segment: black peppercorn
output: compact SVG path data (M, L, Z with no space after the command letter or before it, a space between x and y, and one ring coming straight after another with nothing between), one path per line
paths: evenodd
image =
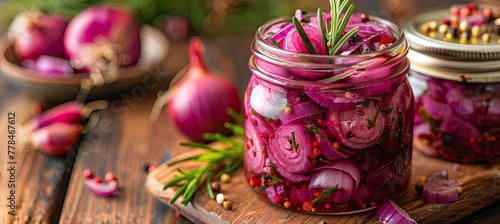
M356 34L349 38L349 42L352 43L350 44L358 42L360 37L359 34L356 33Z

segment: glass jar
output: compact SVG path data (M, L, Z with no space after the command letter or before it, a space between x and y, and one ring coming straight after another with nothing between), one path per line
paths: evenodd
M500 44L499 35L495 32L488 33L491 38L489 42L484 42L481 37L470 39L466 42L457 38L450 39L446 37L446 33L441 34L437 30L424 33L422 27L430 21L436 21L440 23L448 15L449 7L420 13L411 18L406 24L404 28L411 49L408 57L412 64L409 78L416 97L414 137L414 148L427 155L443 158L449 161L471 163L495 163L500 162ZM479 8L488 6L480 5Z
M344 56L312 55L286 51L268 44L262 36L274 24L291 21L289 16L269 21L258 29L252 47L253 56L249 59L249 66L253 74L245 92L244 114L245 118L245 171L248 182L262 198L276 205L298 211L319 214L345 214L373 209L386 198L395 200L401 196L407 187L411 173L412 138L414 102L412 92L406 77L409 70L409 62L406 57L408 49L406 40L402 31L389 21L374 17L369 18L389 27L396 39L392 45L382 50L358 55ZM332 189L337 186L335 194ZM305 18L312 16L308 13Z

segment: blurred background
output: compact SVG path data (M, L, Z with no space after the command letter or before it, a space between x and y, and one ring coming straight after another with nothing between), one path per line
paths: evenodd
M165 33L170 42L167 59L163 65L162 72L171 77L178 72L188 63L187 50L189 37L197 35L202 37L207 47L207 56L210 64L217 69L235 83L241 95L249 80L251 73L248 68L248 60L251 55L250 46L257 28L269 19L291 14L297 9L305 11L316 11L319 6L326 12L330 12L328 0L180 0L23 0L0 0L0 29L5 30L16 15L21 12L32 9L36 9L48 12L57 12L73 16L82 10L94 4L109 2L122 4L133 9L145 23L155 26ZM351 0L355 5L355 12L362 12L391 20L401 27L407 19L418 11L455 4L469 3L469 0ZM500 0L481 0L475 2L500 6Z

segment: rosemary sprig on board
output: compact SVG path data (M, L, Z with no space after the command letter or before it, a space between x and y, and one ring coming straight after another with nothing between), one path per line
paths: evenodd
M199 143L180 143L180 145L203 149L207 152L203 154L174 161L167 163L168 166L187 161L193 161L204 162L205 164L199 168L191 171L185 172L180 169L176 169L179 173L174 175L174 179L164 185L164 191L168 188L177 185L179 182L188 181L179 188L174 196L168 203L173 204L182 194L183 198L181 204L186 205L192 200L198 187L203 185L199 183L205 178L207 191L211 199L215 199L212 188L210 184L213 175L224 166L222 173L230 174L243 164L244 144L241 140L234 139L218 133L216 134L205 134L204 138L208 140L220 143L222 146L218 148L213 148L207 145ZM241 125L231 124L224 125L230 128L235 136L244 137L243 127ZM233 111L227 111L238 122L244 121L242 117Z

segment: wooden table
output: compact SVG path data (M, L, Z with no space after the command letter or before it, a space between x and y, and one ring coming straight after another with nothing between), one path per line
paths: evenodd
M94 129L83 136L76 150L68 155L60 157L52 157L38 151L29 151L27 147L23 153L16 151L15 195L16 217L9 216L7 207L9 194L7 184L10 178L7 154L7 113L15 111L18 126L31 116L31 108L35 101L7 83L0 75L0 133L1 148L0 163L0 223L166 223L182 222L173 215L173 211L145 191L144 186L147 173L141 170L139 165L142 160L155 164L172 156L185 152L188 148L178 146L176 142L188 140L179 133L167 119L163 110L156 124L146 122L158 90L167 88L170 75L175 73L187 63L186 42L174 43L163 70L163 76L157 76L163 81L155 88L149 91L147 96L131 97L132 93L125 91L124 95L109 99L112 106L101 112L101 118ZM237 85L240 91L245 87L250 75L247 64L250 53L249 48L252 36L247 34L239 36L231 35L207 41L207 49L213 62ZM119 193L113 197L96 197L84 187L82 173L84 168L92 168L96 174L102 177L109 171L114 172L120 183ZM461 223L473 223L476 219L480 223L500 223L500 204L498 202L466 218Z

